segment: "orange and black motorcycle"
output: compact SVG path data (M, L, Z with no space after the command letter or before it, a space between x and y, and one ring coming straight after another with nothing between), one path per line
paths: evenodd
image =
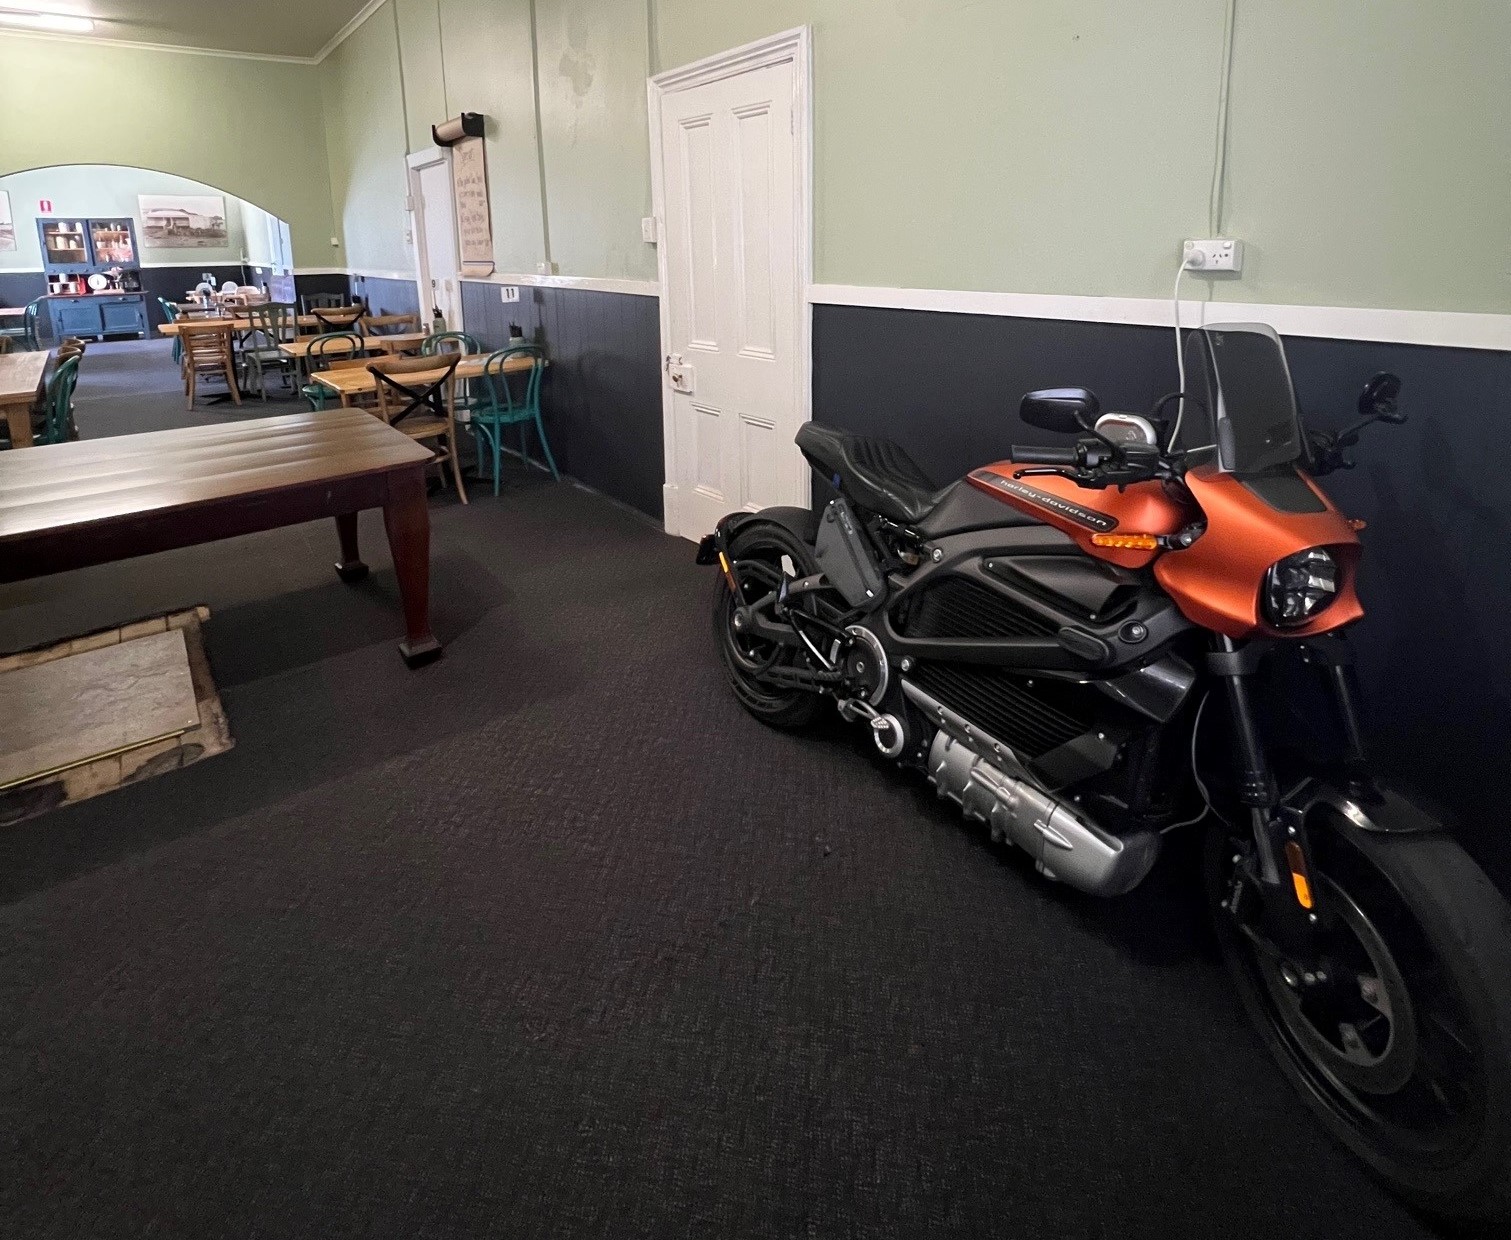
M1031 392L1020 413L1029 426L1076 437L1072 446L1012 448L1012 456L939 490L896 445L807 424L796 442L838 496L817 512L792 507L729 515L699 547L699 562L720 566L713 618L717 647L739 700L759 720L789 728L808 723L829 698L845 718L865 724L882 755L918 769L970 819L1030 854L1042 874L1093 895L1119 896L1145 879L1170 831L1205 825L1205 884L1221 946L1249 1014L1282 1068L1327 1126L1399 1194L1438 1217L1468 1221L1501 1215L1511 1202L1511 908L1437 821L1385 787L1366 763L1354 669L1342 631L1364 614L1355 590L1360 525L1342 516L1312 479L1339 468L1369 422L1398 422L1396 377L1377 374L1362 391L1359 423L1337 435L1303 429L1281 341L1268 326L1240 324L1195 330L1186 341L1184 388L1146 414L1104 413L1084 388Z

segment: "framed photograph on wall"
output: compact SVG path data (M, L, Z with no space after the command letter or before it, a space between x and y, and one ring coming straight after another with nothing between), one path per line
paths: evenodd
M154 248L227 248L229 240L224 198L217 195L138 195L143 246Z
M15 251L18 247L8 191L0 189L0 251Z

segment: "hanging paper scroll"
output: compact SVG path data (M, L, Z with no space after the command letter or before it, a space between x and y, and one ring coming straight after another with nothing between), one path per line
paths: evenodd
M494 263L484 141L481 137L466 137L451 147L453 188L461 262L461 274L465 277L487 276L494 271Z

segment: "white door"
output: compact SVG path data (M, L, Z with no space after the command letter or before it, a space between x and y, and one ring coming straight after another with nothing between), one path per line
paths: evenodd
M658 192L663 218L663 380L667 388L667 531L698 539L729 511L810 502L808 471L792 440L807 415L805 268L806 188L794 115L794 88L800 68L792 58L694 85L664 88L660 96Z
M415 220L418 231L416 246L420 260L421 292L429 291L422 299L422 321L428 325L432 308L440 309L449 330L460 330L462 326L458 252L455 228L450 167L447 161L440 160L419 166L416 182Z

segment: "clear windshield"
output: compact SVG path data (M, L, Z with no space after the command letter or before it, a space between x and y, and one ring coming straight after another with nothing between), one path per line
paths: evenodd
M1302 454L1302 432L1283 345L1274 330L1262 324L1213 325L1189 333L1186 349L1186 391L1189 398L1181 434L1181 446L1188 452L1215 445L1219 467L1237 474L1256 474L1297 460Z

